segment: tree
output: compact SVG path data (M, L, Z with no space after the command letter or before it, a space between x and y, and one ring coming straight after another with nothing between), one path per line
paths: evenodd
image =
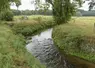
M22 3L18 0L17 2L16 0L16 5L17 9L18 11L18 9L21 4Z
M19 0L1 0L0 3L0 12L4 10L6 10L10 8L10 4L14 2L17 3L21 1Z
M21 1L19 0L1 0L0 3L0 20L4 20L9 21L13 20L13 15L10 9L10 4L14 2L16 3Z
M0 20L8 21L12 21L13 19L13 15L12 11L8 10L6 11L2 11L0 14Z
M52 5L53 15L54 19L57 24L66 23L70 20L71 16L75 13L75 10L77 5L81 6L82 2L81 0L74 0L72 3L71 0L45 0L46 3L48 3ZM41 1L42 0L36 0L36 3L39 7L39 5Z
M47 3L48 3L52 5L53 15L55 22L59 24L62 23L67 23L71 18L71 16L75 14L76 10L76 8L81 7L83 3L86 3L84 2L88 0L72 0L74 1L68 0L45 0L46 2ZM94 0L91 0L90 4L89 2L89 10L90 10L94 7L95 3L95 1ZM37 6L38 5L39 7L41 0L35 0ZM38 10L38 7L37 8Z
M91 8L92 10L95 5L95 0L91 0L91 2L89 4L89 11L91 11Z

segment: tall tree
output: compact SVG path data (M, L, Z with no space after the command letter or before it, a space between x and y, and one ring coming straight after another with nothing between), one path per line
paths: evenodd
M9 21L13 20L13 14L10 9L10 4L15 2L16 3L21 1L19 0L1 0L0 3L0 20L4 20Z
M73 0L75 1L67 0L45 0L45 2L51 4L52 5L53 15L55 22L59 24L62 23L66 23L70 20L71 16L75 13L75 10L77 5L81 6L82 2L82 0ZM36 2L39 6L39 3L42 1L40 0L36 0Z
M17 3L21 1L19 0L1 0L0 3L0 12L4 10L10 9L10 4L13 2Z
M91 2L89 4L89 11L91 11L91 8L92 10L95 5L95 0L91 0Z
M14 3L16 3L17 11L18 9L21 4L21 2L19 0Z
M70 20L72 15L76 12L76 7L79 7L80 6L81 8L82 4L83 3L88 0L44 0L47 2L52 5L53 15L55 22L59 24L62 23L66 23ZM95 3L95 0L91 0L91 2L89 4L89 10L90 10L94 7ZM41 1L42 0L35 0L36 3L39 7L39 5Z

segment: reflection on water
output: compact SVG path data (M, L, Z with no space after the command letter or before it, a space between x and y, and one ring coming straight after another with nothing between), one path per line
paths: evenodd
M78 57L76 57L69 55L65 55L66 59L66 61L67 59L69 63L70 63L77 68L95 68L95 64L82 59Z
M39 35L33 36L32 38L32 42L30 43L26 46L29 52L31 52L36 58L40 60L41 63L45 64L47 68L68 68L67 65L67 64L64 59L60 56L60 54L57 49L54 45L52 40L51 37L52 33L52 29L48 29L48 30L43 32Z

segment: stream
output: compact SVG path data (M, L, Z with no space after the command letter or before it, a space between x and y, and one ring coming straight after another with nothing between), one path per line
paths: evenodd
M54 45L52 38L52 29L49 29L45 31L40 33L39 35L32 36L30 40L27 41L29 42L26 46L27 50L35 56L40 62L46 66L46 68L95 68L95 64L91 63L88 62L81 59L74 57L76 58L72 57L71 57L67 59L65 58L66 56L64 58L64 55L61 55L58 50ZM88 66L86 66L87 63ZM79 61L79 65L78 63ZM69 61L70 60L72 61Z

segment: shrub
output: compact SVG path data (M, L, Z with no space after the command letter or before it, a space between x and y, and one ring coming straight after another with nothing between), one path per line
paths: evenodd
M9 10L5 11L2 11L0 14L0 20L8 21L12 21L13 19L13 13Z

